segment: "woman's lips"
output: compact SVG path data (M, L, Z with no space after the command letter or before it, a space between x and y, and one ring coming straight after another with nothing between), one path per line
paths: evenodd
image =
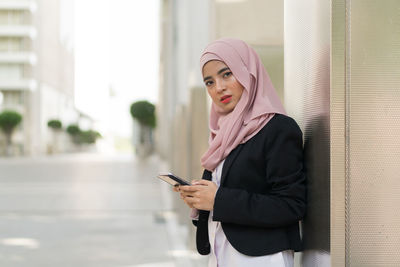
M232 97L231 95L229 95L221 97L221 102L224 103L229 103L231 101Z

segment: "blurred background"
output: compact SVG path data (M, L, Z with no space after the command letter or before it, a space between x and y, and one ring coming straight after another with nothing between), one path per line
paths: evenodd
M174 267L207 266L207 257L198 255L195 249L195 230L189 218L189 211L167 184L155 178L159 172L171 172L189 180L201 177L200 157L208 147L208 113L211 102L203 85L199 64L200 53L210 41L223 37L232 37L244 40L258 52L289 115L295 119L303 131L308 183L308 211L302 223L304 251L295 254L295 266L400 266L399 239L400 214L393 207L399 206L400 126L400 1L394 0L150 0L0 0L0 266L49 266Z

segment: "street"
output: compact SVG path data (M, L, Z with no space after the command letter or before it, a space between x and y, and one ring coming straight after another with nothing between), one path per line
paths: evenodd
M108 157L96 155L74 155L37 158L0 159L0 267L30 266L41 267L67 266L98 267L177 267L204 266L206 259L187 248L186 237L188 233L187 227L178 224L172 205L172 196L169 185L155 178L159 171L167 171L166 166L155 155L142 162L129 156Z

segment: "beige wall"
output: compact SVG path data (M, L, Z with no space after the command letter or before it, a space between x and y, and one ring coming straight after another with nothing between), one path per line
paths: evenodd
M335 34L332 41L335 45L332 52L332 71L336 74L332 89L333 100L331 110L340 110L344 113L332 113L331 123L337 130L332 137L332 166L338 166L338 171L332 168L332 177L333 195L344 196L335 203L339 208L333 209L332 217L339 218L332 221L333 231L331 236L337 236L338 245L332 254L334 266L387 266L400 266L400 254L398 254L400 217L397 208L400 204L399 188L400 154L399 135L400 101L400 60L400 37L399 33L400 13L400 1L353 0L351 1L334 1L333 28Z
M216 38L223 37L223 36L228 37L240 38L253 45L283 46L283 1L279 0L262 0L236 1L221 1L215 0L215 21L214 33Z
M283 67L284 56L283 55L283 0L262 0L240 1L222 1L214 0L211 11L214 16L214 25L211 30L213 35L211 39L217 39L223 37L231 37L244 40L252 46L260 56L263 63L279 95L283 102L283 90L284 86Z

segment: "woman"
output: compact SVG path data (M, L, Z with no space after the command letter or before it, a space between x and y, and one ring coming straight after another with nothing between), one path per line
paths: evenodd
M205 169L202 179L193 181L191 186L180 186L174 190L179 191L183 200L192 210L192 217L197 228L196 241L199 254L210 254L209 266L229 267L242 266L293 266L293 253L301 248L299 224L305 213L305 178L303 166L302 133L295 121L287 116L265 69L255 51L244 42L239 40L224 38L211 43L206 48L201 57L200 63L204 82L212 101L210 116L210 137L208 150L200 160Z

